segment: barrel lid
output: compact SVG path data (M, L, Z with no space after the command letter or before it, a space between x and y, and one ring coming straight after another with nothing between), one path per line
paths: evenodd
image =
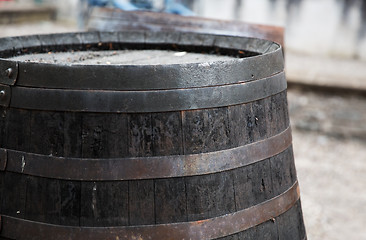
M120 32L82 32L25 36L0 39L0 84L13 85L24 87L83 90L114 90L118 91L176 89L195 88L243 83L272 76L283 71L284 67L282 50L279 44L266 40L252 38L193 33L134 31L124 31ZM21 61L11 58L15 56L38 53L75 51L90 50L110 50L114 51L120 49L151 49L174 50L190 52L211 52L236 57L228 60L222 59L215 61L184 63L154 64L143 65L131 64L127 65L91 64L59 64ZM8 75L10 67L12 72L11 77Z

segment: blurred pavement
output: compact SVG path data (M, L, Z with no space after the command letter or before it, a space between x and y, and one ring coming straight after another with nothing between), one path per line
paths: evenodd
M366 177L366 96L348 94L344 95L307 91L289 88L288 99L291 125L293 130L293 139L295 160L301 192L302 206L306 228L309 240L357 240L366 239L366 191Z

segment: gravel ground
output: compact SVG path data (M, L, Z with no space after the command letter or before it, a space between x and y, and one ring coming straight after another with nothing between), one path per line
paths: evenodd
M366 94L362 96L358 94L344 94L342 95L329 92L321 94L309 91L302 91L294 89L288 92L289 106L289 110L293 119L293 126L298 129L311 132L322 133L338 138L355 138L366 141Z
M366 186L366 141L354 129L364 130L366 119L366 98L354 96L320 95L313 92L304 92L296 90L289 90L288 95L291 123L293 130L293 139L296 164L300 186L305 223L309 240L339 240L343 239L354 240L366 239L366 194L364 190ZM350 128L354 130L346 131Z

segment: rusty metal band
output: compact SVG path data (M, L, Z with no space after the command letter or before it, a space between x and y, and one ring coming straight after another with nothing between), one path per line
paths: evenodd
M284 71L270 77L245 83L210 87L183 89L162 90L140 91L99 91L55 89L30 88L22 87L12 87L11 94L10 107L25 109L41 110L60 111L95 112L133 113L179 111L228 106L233 105L246 103L265 98L284 91L287 87Z
M71 158L67 158L35 154L11 150L7 149L7 162L6 171L14 172L43 177L60 179L75 180L97 181L118 180L150 179L189 176L202 175L224 171L241 167L269 158L282 152L290 146L292 141L291 133L291 129L287 128L284 132L264 140L235 148L213 152L199 154L133 158L99 159Z
M213 86L251 81L255 79L261 79L283 71L284 67L283 53L280 45L267 40L232 36L220 36L207 34L170 32L136 32L126 31L124 32L108 33L104 32L98 33L76 33L26 36L14 38L0 38L0 54L6 50L18 52L25 48L39 48L43 51L53 49L59 51L58 47L63 46L76 50L84 45L110 43L118 44L125 48L124 44L134 44L143 48L148 44L152 44L154 48L164 48L168 44L176 44L184 46L205 47L251 51L255 51L261 54L253 57L239 58L229 61L219 61L207 63L169 64L139 66L135 65L72 65L37 63L18 61L0 57L0 84L15 83L19 86L35 87L39 88L113 90L135 90L172 89ZM5 73L10 68L14 73L11 78Z
M105 65L70 65L72 66L21 62L19 64L19 75L17 81L17 85L21 86L66 89L72 89L137 90L173 89L212 86L237 83L250 81L254 79L260 79L283 71L283 58L280 52L272 54L241 59L236 59L228 61L219 61L208 63L194 63L180 64L131 66Z
M292 207L299 200L300 196L298 183L296 181L294 185L285 192L271 199L249 208L233 213L213 218L190 222L151 225L137 226L109 227L77 227L54 225L37 222L29 221L13 217L3 216L3 228L0 236L6 237L19 240L29 239L29 236L37 236L37 239L48 240L81 239L96 240L149 239L153 240L170 239L181 240L186 239L197 240L214 239L230 235L244 231L276 217L284 213Z

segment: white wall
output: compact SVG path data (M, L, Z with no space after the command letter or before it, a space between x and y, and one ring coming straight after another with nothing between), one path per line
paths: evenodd
M40 4L43 6L48 5L55 6L57 9L58 18L62 20L71 21L76 21L78 14L78 5L80 1L81 0L13 0L17 3L21 5L35 5Z
M222 19L233 20L240 20L248 22L282 26L285 26L285 36L286 48L290 51L315 55L320 55L334 57L362 59L366 61L366 34L361 37L361 29L364 28L366 32L366 0L254 0L194 0L193 9L199 16ZM80 0L37 0L56 5L59 11L58 17L62 19L71 19L76 21L78 12L78 4ZM362 19L361 7L364 1L364 19ZM34 0L16 0L20 2L34 2Z
M348 11L345 10L347 0L196 0L194 7L194 11L200 16L224 19L240 20L248 22L284 26L286 31L285 39L286 41L286 48L292 51L308 54L347 58L358 58L366 61L366 36L360 37L362 27L366 27L366 22L362 22L361 5L363 0L355 0L349 6ZM290 7L288 7L291 2L295 3Z

